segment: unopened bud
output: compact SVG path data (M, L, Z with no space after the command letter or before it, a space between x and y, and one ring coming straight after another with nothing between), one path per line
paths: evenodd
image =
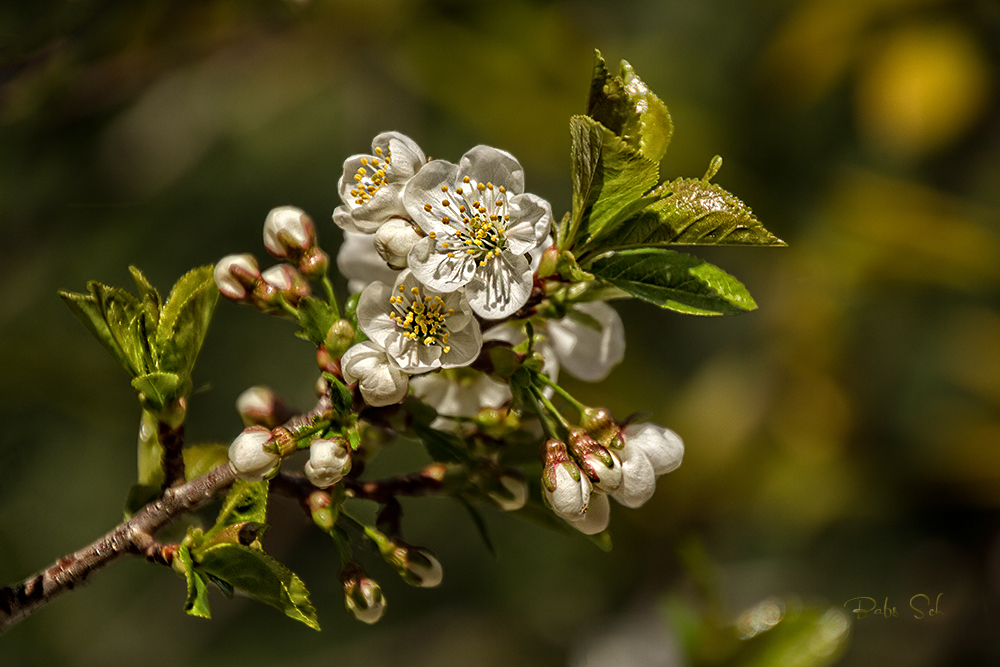
M276 466L280 460L278 456L265 450L265 446L271 441L272 437L271 431L262 426L252 426L245 429L232 443L229 450L230 465L240 478L253 482L260 481L267 477Z
M365 576L360 567L352 563L345 566L341 574L345 597L345 608L359 620L368 624L375 624L385 613L386 601L381 589L377 582Z
M613 449L621 449L624 445L624 441L621 436L621 427L614 419L609 409L602 407L588 407L582 412L581 425L597 442L606 447Z
M498 480L502 490L489 491L488 495L497 505L501 509L505 511L515 511L523 508L526 503L529 491L527 482L519 472L504 472Z
M328 531L332 528L335 523L336 519L334 512L331 508L332 503L330 494L324 491L314 491L308 496L307 503L314 523L323 530Z
M552 275L556 273L559 253L558 248L553 244L543 252L537 271L537 275L543 278Z
M401 218L392 218L380 226L373 238L374 246L379 255L394 269L403 269L407 267L407 257L411 249L421 238L411 223Z
M262 281L273 288L290 304L294 306L304 297L310 295L310 288L308 283L294 267L288 264L280 264L269 268L261 274Z
M254 256L250 254L234 254L223 257L216 265L214 271L214 279L221 294L228 299L239 302L245 300L256 284L260 281L261 277L257 262Z
M245 426L261 425L271 430L288 420L292 415L285 403L269 388L265 386L255 386L247 389L238 396L236 402L236 408Z
M406 546L397 547L392 560L404 581L413 586L428 588L438 586L443 578L443 569L439 560L428 550L423 548Z
M565 517L580 517L587 509L592 488L590 480L569 457L564 443L553 439L546 443L545 467L542 474L543 492L546 499L556 513Z
M622 484L623 476L621 462L618 457L606 448L594 441L583 428L574 428L569 431L570 450L582 469L593 484L596 490L606 493L615 492Z
M588 535L592 535L600 532L606 528L609 522L610 516L610 506L607 495L596 493L591 496L591 501L589 507L583 515L577 518L572 518L564 517L567 522L581 532Z
M309 216L301 209L291 206L281 206L271 210L267 216L264 224L263 235L264 245L273 256L279 259L291 259L297 263L301 256L314 246L316 242L316 236L315 225Z
M324 345L331 357L335 359L339 359L347 349L353 345L356 333L353 327L349 321L345 319L341 319L333 324L327 333L324 341Z
M298 269L306 278L315 279L319 279L325 275L329 266L329 255L316 245L305 252L298 262Z
M320 488L327 488L339 482L351 469L350 448L343 439L338 438L333 440L319 439L312 442L310 446L310 460L305 464L304 471L307 478L316 486Z

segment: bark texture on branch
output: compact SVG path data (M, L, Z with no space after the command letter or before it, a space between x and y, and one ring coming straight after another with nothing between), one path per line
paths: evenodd
M92 573L127 553L137 554L158 561L153 535L160 529L179 517L200 507L216 497L233 483L235 474L229 465L222 465L203 476L181 485L167 489L162 498L146 506L130 518L90 545L60 559L50 567L18 584L0 588L0 633L28 616L59 594L84 584Z

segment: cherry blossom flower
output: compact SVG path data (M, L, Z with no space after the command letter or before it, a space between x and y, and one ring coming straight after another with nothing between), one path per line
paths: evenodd
M409 138L397 132L387 132L377 135L372 143L372 154L351 156L344 162L344 173L338 184L339 195L345 204L336 208L333 215L334 222L345 231L373 233L384 223L394 217L406 217L406 212L400 197L404 184L418 172L426 161L423 151Z
M251 482L261 481L272 471L279 461L279 456L266 451L264 447L272 438L271 431L261 426L249 426L232 443L229 450L230 464L236 474L241 478Z
M477 146L465 154L458 165L439 160L429 162L404 186L402 199L409 215L428 236L415 243L407 263L421 282L440 292L450 292L466 286L473 310L484 318L499 319L509 316L526 303L532 288L532 271L526 254L542 245L550 230L552 215L550 205L538 196L524 193L524 176L520 165L510 153L484 146Z
M304 467L305 474L312 484L320 488L327 488L339 482L345 474L350 471L351 467L350 451L345 442L341 440L317 439L310 444L310 458Z
M478 322L473 316L464 292L459 291L443 294L421 285L410 270L402 272L393 287L381 282L373 282L362 292L357 309L359 327L375 343L405 372L413 374L444 368L453 368L470 364L477 356L483 343Z

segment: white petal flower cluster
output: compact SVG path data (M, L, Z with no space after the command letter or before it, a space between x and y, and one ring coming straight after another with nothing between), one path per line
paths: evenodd
M610 513L609 496L626 507L637 508L650 499L655 491L656 478L677 468L682 461L684 448L681 438L674 431L652 424L632 424L621 431L622 447L617 450L600 447L579 428L571 431L573 458L569 456L565 444L551 440L547 445L546 465L542 479L545 498L555 513L586 535L603 531L608 525Z

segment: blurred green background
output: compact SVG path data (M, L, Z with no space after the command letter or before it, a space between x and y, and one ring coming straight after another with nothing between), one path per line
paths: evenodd
M0 6L0 348L0 583L13 583L87 543L117 524L133 472L138 408L125 374L55 296L56 289L83 291L87 279L128 286L127 265L136 264L164 291L182 272L235 251L264 255L259 230L270 207L300 205L318 221L323 243L332 253L341 235L329 220L344 159L390 128L412 136L429 155L455 160L479 142L509 150L524 164L529 191L549 198L558 217L570 202L568 116L584 111L594 47L612 63L624 57L671 108L677 131L661 170L665 177L699 176L717 152L726 161L715 181L744 199L789 248L696 250L743 280L761 307L750 315L723 319L694 319L635 303L620 304L629 343L626 361L601 385L568 384L587 403L608 405L618 416L644 410L685 437L686 460L640 511L612 510L613 552L487 510L499 557L489 556L461 508L443 499L406 502L408 539L435 549L445 566L445 583L433 590L410 589L377 563L370 569L388 593L389 614L374 628L355 622L343 611L334 550L292 503L276 500L265 546L307 581L324 630L318 634L259 604L213 594L213 621L183 615L184 585L174 574L136 559L119 562L0 638L0 664L13 665L409 664L414 665L684 665L730 659L708 631L684 634L700 615L724 626L770 595L820 611L863 595L897 607L900 617L855 619L835 660L847 666L1000 664L1000 4L993 0L741 0L483 3L419 0L365 3L328 0L62 1L9 0ZM188 439L228 442L240 427L233 400L247 385L268 384L302 407L310 404L316 371L309 345L291 336L292 326L222 302L195 374L203 389L191 401ZM908 602L917 593L940 598L941 615L916 620ZM381 471L403 470L422 459L406 447L388 454ZM815 664L790 653L751 664Z

